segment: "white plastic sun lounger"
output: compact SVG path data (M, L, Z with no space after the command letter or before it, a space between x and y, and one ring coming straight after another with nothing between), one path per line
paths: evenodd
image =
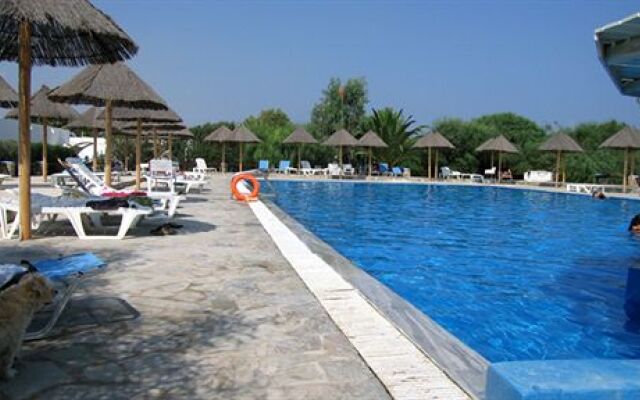
M103 196L107 193L133 193L136 191L130 191L116 190L105 185L103 181L94 174L79 160L70 158L66 160L68 169L71 174L77 176L82 182L81 188L88 196ZM173 217L181 200L185 200L187 197L170 192L157 192L148 190L146 194L149 198L158 202L158 205L153 207L155 211L166 212L169 218Z
M198 173L206 174L212 172L217 172L217 168L213 167L208 167L206 161L202 158L197 158L195 159L196 163L196 167L193 168L193 172Z
M123 239L131 228L136 226L142 218L151 214L153 210L141 206L137 208L130 207L111 210L97 210L86 206L87 199L68 199L37 194L32 194L32 227L37 230L45 219L55 221L60 214L68 219L78 237L85 240L106 239ZM12 239L18 230L20 210L17 195L14 191L5 191L7 195L0 199L0 238L7 239ZM120 225L116 235L87 235L82 217L87 216L95 226L102 227L100 219L102 215L116 215L121 217ZM9 213L15 214L14 220L9 222Z
M206 174L200 173L186 172L182 174L177 172L177 166L171 160L155 159L150 161L150 169L149 174L145 176L148 190L152 190L160 185L166 186L170 192L177 193L176 186L180 186L184 187L184 192L189 193L192 189L197 188L200 192L206 184Z

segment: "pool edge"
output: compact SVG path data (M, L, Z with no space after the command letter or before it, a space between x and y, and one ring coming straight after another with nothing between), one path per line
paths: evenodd
M448 376L474 398L481 400L485 398L486 375L489 367L489 362L422 312L356 265L310 231L269 199L262 199L266 207L304 243L339 274L344 279L360 291L368 302L400 331L422 352Z

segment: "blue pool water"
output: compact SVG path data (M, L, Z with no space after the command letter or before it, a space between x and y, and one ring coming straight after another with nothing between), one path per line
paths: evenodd
M323 240L433 319L491 362L518 360L609 358L640 359L640 324L629 323L623 308L628 268L640 266L640 240L626 231L629 220L640 211L640 202L608 199L600 202L584 196L484 187L423 185L274 181L275 203Z

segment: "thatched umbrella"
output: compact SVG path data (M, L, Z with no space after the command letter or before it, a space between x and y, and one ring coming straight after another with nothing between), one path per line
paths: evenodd
M31 238L30 160L30 114L31 72L32 64L58 66L56 65L74 66L96 63L108 63L128 59L137 52L138 48L131 38L107 16L86 0L47 0L31 1L0 1L0 61L19 62L19 174L20 234L23 241Z
M167 134L166 137L168 148L169 155L171 159L172 153L172 148L174 133L177 132L182 131L188 128L180 122L153 122L151 123L143 123L142 128L145 129L151 130L153 138L153 144L154 158L159 157L161 153L159 147L160 147L159 138L160 140L161 131L163 131ZM131 128L131 125L126 127Z
M448 141L445 137L438 132L432 132L422 137L414 144L414 148L428 148L428 160L427 173L428 179L432 179L432 169L431 152L432 148L435 149L435 175L437 179L438 173L438 149L456 148L455 146Z
M623 182L623 191L626 192L628 176L628 162L630 150L635 150L640 148L640 133L637 129L630 127L626 127L621 130L609 138L598 147L603 148L624 149Z
M564 165L561 167L563 157L563 153L572 152L582 152L584 151L580 145L572 138L566 134L562 133L558 133L551 136L542 144L539 146L539 150L556 152L557 156L556 171L556 186L559 185L560 179L560 171L562 168L562 183L566 182L566 168Z
M343 147L357 146L358 142L348 131L344 129L340 129L331 135L323 144L336 147L339 147L339 162L341 171L343 167Z
M12 87L7 83L5 79L0 76L0 107L5 108L12 108L18 106L18 95Z
M298 150L297 154L298 158L298 171L302 170L301 169L301 149L303 144L316 144L317 140L308 132L302 127L297 127L283 142L283 144L298 144Z
M494 138L487 141L478 147L475 151L483 151L498 152L498 182L502 181L501 180L502 153L519 153L518 149L502 135Z
M112 120L124 122L128 122L135 121L136 137L135 144L136 186L136 190L140 190L141 184L141 169L142 147L141 140L143 125L145 123L178 123L182 121L179 115L170 109L146 109L140 108L136 109L124 107L113 107L111 117ZM158 158L156 126L151 126L154 133L154 157ZM107 117L105 109L97 118L105 120ZM124 123L122 129L132 128L133 127Z
M51 90L48 86L44 85L31 97L30 112L30 120L35 123L39 123L43 126L42 135L42 175L45 182L47 181L48 173L48 156L47 152L48 140L48 129L49 123L53 123L57 125L63 125L79 116L78 112L71 107L67 105L53 102L48 99L47 95ZM18 119L18 109L12 109L6 114L5 118Z
M226 143L230 141L231 136L233 135L233 131L227 127L223 125L221 125L204 138L204 141L217 142L221 144L221 160L220 171L224 173L226 170L226 166L225 159L226 151L225 147Z
M98 171L98 151L97 146L98 132L104 130L104 122L98 120L98 114L101 112L99 108L94 107L90 107L78 117L66 125L65 128L73 131L84 130L88 130L92 131L93 137L93 154L92 167L93 171Z
M105 158L105 184L111 186L112 129L112 123L113 107L159 110L167 110L168 108L164 100L132 70L123 63L119 63L90 66L86 68L69 81L51 92L49 97L54 101L78 104L90 104L96 106L104 106L105 132L106 139Z
M249 130L242 124L235 129L232 134L229 138L229 142L237 142L239 145L239 172L243 172L243 143L258 143L262 142L254 133Z
M389 146L373 131L367 131L358 141L358 146L368 148L368 176L370 177L372 173L372 148L384 148Z

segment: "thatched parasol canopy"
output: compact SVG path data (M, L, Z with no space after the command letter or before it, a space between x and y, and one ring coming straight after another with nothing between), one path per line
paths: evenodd
M302 127L297 127L283 142L283 144L316 144L317 140L308 132Z
M0 60L17 62L19 53L18 38L21 22L26 21L30 25L31 37L31 58L33 65L76 66L90 63L94 64L111 63L129 58L137 53L138 47L128 35L108 16L92 5L88 0L14 0L0 2Z
M493 152L498 152L498 182L502 181L501 180L502 170L501 171L502 161L502 153L519 153L518 149L502 135L498 136L485 142L475 150L481 152L487 151L491 152L492 162L492 168L493 166Z
M640 132L635 128L627 126L615 134L610 137L602 143L599 147L602 148L627 149L636 149L640 148Z
M340 129L334 133L323 143L324 145L335 146L339 147L339 160L340 170L343 171L343 147L353 146L357 146L358 142L348 131L344 129Z
M364 147L368 147L368 175L371 176L372 172L372 147L382 148L389 146L374 132L370 130L363 135L358 141L358 146Z
M107 63L128 59L138 51L137 47L131 38L106 15L93 6L86 0L7 0L0 2L0 61L13 61L18 63L19 73L18 97L19 101L19 171L20 235L23 240L31 239L31 225L30 168L31 162L30 129L30 114L31 74L32 65L61 65L74 66L95 63ZM109 169L107 176L108 183L111 177ZM110 135L110 128L106 131L108 140Z
M603 142L599 147L602 148L608 148L624 150L623 183L623 191L626 192L626 190L628 179L628 167L629 151L639 149L640 147L640 132L635 128L627 126Z
M204 138L204 141L210 141L223 143L228 142L233 133L234 132L225 125L221 125Z
M324 145L345 147L350 146L357 146L358 142L348 131L344 129L340 129L334 133L323 143Z
M143 109L168 110L166 103L155 91L124 63L120 62L112 64L94 65L87 67L69 81L53 90L48 96L52 101L76 104L88 104L101 107L106 106L107 101L111 102L112 107L139 108Z
M239 143L239 172L243 171L243 143L258 143L262 142L255 134L248 129L242 124L234 130L229 138L228 142L235 142Z
M428 179L432 178L432 166L431 156L432 148L435 149L435 174L437 179L438 171L438 149L450 149L456 147L451 143L442 135L438 132L431 132L426 135L422 137L414 144L413 148L428 148L427 165L427 175Z
M301 160L302 146L305 144L314 144L318 143L316 139L307 131L302 127L297 127L283 142L283 144L297 144L298 172L301 173Z
M112 119L120 121L136 121L139 119L143 122L171 122L173 123L182 122L182 118L177 113L171 109L162 110L144 109L139 109L124 107L114 107L112 111ZM104 111L98 115L98 119L105 120L105 113Z
M241 125L235 129L229 139L230 142L249 143L258 143L262 142L257 136L243 125Z
M539 150L545 151L566 152L584 152L583 148L572 138L568 135L563 133L559 133L551 136L542 144L539 146Z
M389 147L374 131L369 131L363 135L357 142L357 146L370 148L375 147Z
M79 117L79 113L69 105L52 102L47 96L51 90L48 86L44 85L31 97L30 108L30 118L33 123L41 123L48 126L48 123L64 124ZM19 114L17 109L14 108L7 113L4 118L17 119Z
M416 148L452 148L456 147L450 142L442 135L438 132L431 132L417 140L413 147Z
M580 145L572 138L568 135L563 133L559 133L551 136L542 144L539 146L539 150L556 152L556 187L560 182L560 176L562 170L562 182L566 182L566 166L564 166L562 160L563 158L562 153L569 152L582 152L584 151Z
M0 107L5 108L10 108L18 106L18 95L12 87L7 83L5 79L0 76Z
M132 70L122 62L112 64L94 65L86 68L69 81L51 92L49 97L54 101L81 104L91 104L95 106L104 106L105 132L106 139L105 160L105 184L110 187L111 181L112 133L111 129L113 116L113 107L118 107L159 110L168 110L168 106L162 98ZM141 184L141 139L136 138L136 188L139 189ZM138 123L142 122L141 118L137 118Z
M233 131L226 126L225 125L221 125L204 138L204 141L211 142L217 142L221 144L221 156L220 171L224 173L226 170L226 164L225 160L226 156L226 141L227 143L232 135L233 135Z
M501 153L519 153L518 149L509 141L502 135L498 136L485 142L475 150L480 152L484 151L493 151Z

